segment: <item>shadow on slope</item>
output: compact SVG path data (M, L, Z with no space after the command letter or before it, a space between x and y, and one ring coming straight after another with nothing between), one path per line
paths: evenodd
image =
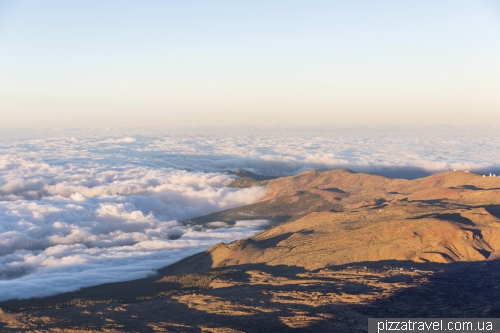
M488 205L484 207L487 212L493 216L499 219L500 219L500 205Z
M85 328L89 329L116 328L118 332L203 332L207 329L226 331L261 332L362 332L366 329L367 317L410 318L450 317L455 318L500 317L500 290L497 286L500 275L500 261L474 262L464 262L445 264L390 260L375 262L362 262L328 267L314 271L309 271L297 266L256 264L229 266L223 269L231 273L218 274L224 271L214 270L203 273L217 275L211 282L218 280L222 285L209 289L190 290L173 294L166 298L145 300L124 305L120 302L113 305L94 303L41 310L29 313L30 318L65 318L46 323L43 328ZM15 332L17 328L0 323L2 331ZM130 290L122 285L122 293ZM30 300L36 304L39 300Z
M276 224L291 220L295 220L315 211L343 211L343 205L333 203L326 200L321 195L307 191L298 191L291 195L284 195L274 199L259 202L207 215L192 219L187 222L197 224L203 224L211 222L220 221L229 223L233 223L238 220L265 219L271 220Z
M444 213L438 214L432 213L434 214L428 214L410 218L411 219L416 219L416 220L424 218L433 218L444 221L449 221L458 223L470 226L476 226L476 224L471 220L463 216L459 213Z
M436 318L440 317L463 318L500 318L500 290L497 285L500 278L500 260L480 262L459 262L448 264L429 263L425 264L411 263L411 266L420 270L432 270L433 274L427 277L427 281L416 286L399 290L387 298L380 298L370 304L353 306L355 310L368 317L409 318ZM408 267L408 263L403 264L396 262L387 262L385 263L363 263L369 267L379 267L383 264L388 264L397 267Z

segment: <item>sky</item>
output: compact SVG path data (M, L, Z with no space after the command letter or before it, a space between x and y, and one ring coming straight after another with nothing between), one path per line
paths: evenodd
M0 0L0 128L47 127L123 127L191 125L298 125L335 124L494 124L500 122L500 3L494 0L392 1L280 1L240 1L78 0L72 1Z

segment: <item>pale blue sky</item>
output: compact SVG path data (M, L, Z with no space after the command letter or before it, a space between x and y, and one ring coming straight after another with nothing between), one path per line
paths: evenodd
M456 123L500 123L500 2L491 0L465 1L259 1L180 1L96 1L92 0L0 1L0 127L61 127L214 124Z

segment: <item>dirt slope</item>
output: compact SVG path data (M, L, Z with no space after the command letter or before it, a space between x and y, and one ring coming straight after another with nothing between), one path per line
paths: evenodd
M258 218L272 218L271 215L260 214L259 205L271 211L286 202L297 211L289 215L288 222L276 226L252 238L227 244L221 243L202 254L188 259L180 265L183 271L197 271L199 267L221 267L245 264L292 265L314 270L335 265L357 262L387 260L411 260L417 262L429 261L443 263L497 259L500 255L500 178L488 177L468 172L447 172L411 181L341 170L320 172L312 170L303 172L295 176L266 181L268 193L259 203L212 216L212 218L236 217L234 212L251 210Z

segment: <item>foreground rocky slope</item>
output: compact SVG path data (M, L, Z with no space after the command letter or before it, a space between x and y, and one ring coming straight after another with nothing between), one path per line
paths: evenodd
M266 186L268 194L258 203L194 219L188 223L199 224L220 221L231 223L243 219L265 218L272 220L274 227L248 239L226 244L221 243L208 250L160 270L156 277L95 287L43 299L5 302L0 304L0 331L67 332L213 332L362 332L366 330L366 317L496 317L500 315L500 290L497 285L500 274L500 240L500 178L488 177L467 172L448 172L414 180L393 179L343 170L324 171L307 171L292 177L273 179L254 179L250 173L234 181L232 186Z

